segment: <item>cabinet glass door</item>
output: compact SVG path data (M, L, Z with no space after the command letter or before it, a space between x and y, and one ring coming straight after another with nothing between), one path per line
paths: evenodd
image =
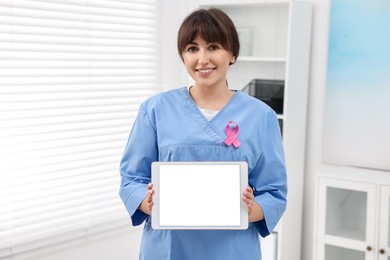
M360 191L349 189L338 188L332 187L328 187L327 190L326 219L326 234L356 240L365 241L366 239L367 197L367 192Z

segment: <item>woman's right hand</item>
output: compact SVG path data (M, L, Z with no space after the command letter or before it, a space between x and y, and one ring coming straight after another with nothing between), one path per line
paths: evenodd
M153 184L151 183L150 182L147 186L147 190L145 199L142 202L138 208L146 214L151 215L151 213L152 207L154 203L153 202L153 193L154 195Z

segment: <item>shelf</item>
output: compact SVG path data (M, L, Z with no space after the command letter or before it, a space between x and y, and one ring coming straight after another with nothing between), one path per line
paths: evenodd
M239 62L277 62L284 63L286 62L286 58L270 57L258 57L244 56L240 57L240 55L237 60Z
M331 245L345 248L360 251L365 251L366 249L367 243L362 241L358 241L353 239L343 238L336 236L329 235L325 235L325 237L324 241L326 245Z
M285 71L286 63L280 62L268 63L270 62L240 62L238 61L229 68L230 72L229 71L228 78L229 86L231 86L235 89L242 89L253 80L256 79L281 80L285 80Z

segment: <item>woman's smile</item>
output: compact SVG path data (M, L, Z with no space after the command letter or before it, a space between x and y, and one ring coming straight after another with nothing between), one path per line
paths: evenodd
M215 68L203 68L199 69L196 69L196 70L199 75L199 76L204 77L206 77L210 75L214 72Z

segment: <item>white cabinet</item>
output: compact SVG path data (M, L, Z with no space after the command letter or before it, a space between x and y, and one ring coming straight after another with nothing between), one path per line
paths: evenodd
M317 260L390 260L389 222L390 202L390 186L382 185L378 183L371 183L337 179L324 177L320 177L319 182L318 196L317 227Z
M241 89L254 79L284 80L283 115L279 115L279 119L283 121L283 140L285 151L288 176L288 204L287 209L276 232L277 239L272 238L275 242L272 248L276 248L276 259L281 260L301 259L300 251L301 245L303 189L306 127L307 102L311 37L312 7L310 3L296 0L292 1L284 0L194 0L194 7L216 7L225 11L232 19L238 29L241 45L241 50L237 62L231 66L228 75L229 87L233 89Z

